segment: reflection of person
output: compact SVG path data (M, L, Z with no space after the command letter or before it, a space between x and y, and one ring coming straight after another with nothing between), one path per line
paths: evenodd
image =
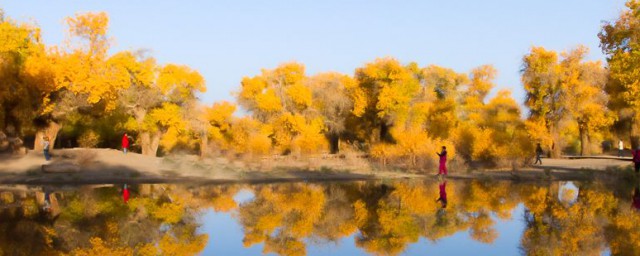
M636 210L640 210L640 186L636 186L632 199L632 207Z
M632 150L633 161L635 166L635 171L637 174L640 170L640 146L637 146L639 147L635 150Z
M541 147L540 143L537 143L536 152L535 151L536 155L536 159L534 163L534 164L539 163L540 165L542 164L541 157L543 153L543 151Z
M123 153L126 154L128 150L129 146L129 139L126 133L125 132L122 138L122 145Z
M50 142L48 137L46 136L44 137L43 138L43 143L42 141L43 149L43 153L46 161L49 161L51 157L49 152L50 148Z
M446 208L447 204L446 184L446 181L447 180L443 181L439 184L439 197L436 201L436 202L440 202L443 209Z
M47 212L50 212L51 210L51 201L50 197L51 193L45 189L44 193L44 197L43 210Z
M624 144L622 140L619 140L618 145L618 157L622 157L623 152L624 148Z
M128 189L127 184L124 184L123 192L122 194L124 203L126 204L128 202L130 195L130 193Z
M440 175L441 174L447 175L446 160L447 162L447 154L446 147L444 146L442 146L442 150L440 153L436 153L439 157L439 170L438 174Z

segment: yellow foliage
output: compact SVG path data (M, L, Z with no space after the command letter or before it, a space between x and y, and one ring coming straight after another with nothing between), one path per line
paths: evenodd
M226 212L228 212L236 208L237 208L238 204L235 201L232 196L226 195L221 195L223 196L218 196L213 198L213 207L215 211Z
M289 98L302 109L304 109L312 105L312 94L310 89L302 84L303 83L297 83L290 86L286 89L286 92Z
M356 73L355 77L364 91L365 95L369 95L369 104L375 106L376 115L380 118L392 118L396 115L403 115L408 111L409 105L414 96L418 93L420 86L418 81L410 70L400 64L400 62L392 58L379 58L361 68L356 69Z
M368 217L368 213L366 207L366 203L361 200L359 200L353 203L354 215L354 220L357 226L363 226Z
M177 94L181 99L194 97L194 91L201 92L206 92L205 80L197 71L193 70L187 66L182 65L168 64L161 68L158 78L157 84L161 91L166 95Z
M103 240L97 237L90 238L91 247L86 249L75 249L69 254L76 256L92 256L96 255L115 256L126 256L133 255L133 251L131 248L123 247L110 246L106 244Z
M161 138L160 143L167 151L171 150L176 145L181 142L185 142L189 139L186 135L187 124L183 117L182 108L176 104L164 102L161 107L153 109L146 117L144 121L144 130L153 132L157 131L161 131L166 134Z
M380 143L375 145L370 149L370 153L373 158L378 159L382 162L383 165L387 165L388 161L393 159L399 155L397 148L393 145L385 143Z
M299 128L299 134L294 138L293 143L292 142L294 151L298 151L303 154L314 153L320 152L328 148L328 144L323 132L325 128L322 119L316 118L307 123L302 124Z
M108 28L109 18L106 12L76 14L74 17L67 18L66 21L69 27L69 32L74 35L89 41L90 50L89 51L91 55L95 54L99 55L106 54L106 49L108 48L106 35Z
M271 149L271 138L269 137L273 132L270 126L261 123L253 119L245 117L234 121L232 125L234 127L231 131L231 138L230 142L235 152L242 153L249 153L259 155L264 155L269 153Z
M201 252L207 244L208 240L208 235L204 234L196 236L192 238L188 237L175 237L168 234L165 234L159 242L158 246L162 255L178 256L182 256L195 255Z
M276 94L276 92L272 89L267 89L263 94L259 94L255 96L255 100L257 108L261 110L269 113L270 112L278 112L282 110L283 106L281 101Z

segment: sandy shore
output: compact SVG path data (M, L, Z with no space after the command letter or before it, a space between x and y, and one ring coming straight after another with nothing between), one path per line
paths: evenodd
M261 171L260 166L271 165L275 159L264 159L254 164L249 164L239 161L232 162L222 158L204 159L189 155L176 155L162 158L146 156L134 153L124 154L120 151L109 149L64 149L54 151L52 160L48 162L44 160L40 152L30 152L24 156L0 155L0 184L94 184L117 183L183 183L254 183L300 181L321 181L434 178L437 170L405 172L376 170L364 161L347 163L337 159L332 162L310 160L309 164L293 165L288 168L272 168L268 171ZM608 158L598 159L543 159L543 165L532 166L516 170L450 170L449 179L474 179L481 178L519 180L571 180L605 178L628 175L631 163L628 159ZM323 164L311 164L320 162Z

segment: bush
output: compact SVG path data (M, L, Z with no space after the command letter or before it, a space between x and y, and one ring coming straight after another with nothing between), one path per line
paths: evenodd
M78 144L79 142L80 147L87 148L95 148L100 142L100 136L96 133L94 131L88 130L83 133L78 139Z

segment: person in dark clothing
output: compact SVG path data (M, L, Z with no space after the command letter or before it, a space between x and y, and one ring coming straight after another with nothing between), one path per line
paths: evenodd
M49 138L45 136L43 139L43 153L46 161L48 161L51 159L50 150L50 143Z
M536 152L536 159L534 163L535 164L539 163L540 165L542 164L541 157L543 153L543 151L541 147L540 143L537 143Z
M436 153L439 157L439 170L438 175L445 174L443 175L447 175L446 160L447 162L447 151L445 146L442 146L442 149L440 153Z
M638 148L634 150L632 150L632 153L635 170L636 173L640 172L640 146L638 146Z

